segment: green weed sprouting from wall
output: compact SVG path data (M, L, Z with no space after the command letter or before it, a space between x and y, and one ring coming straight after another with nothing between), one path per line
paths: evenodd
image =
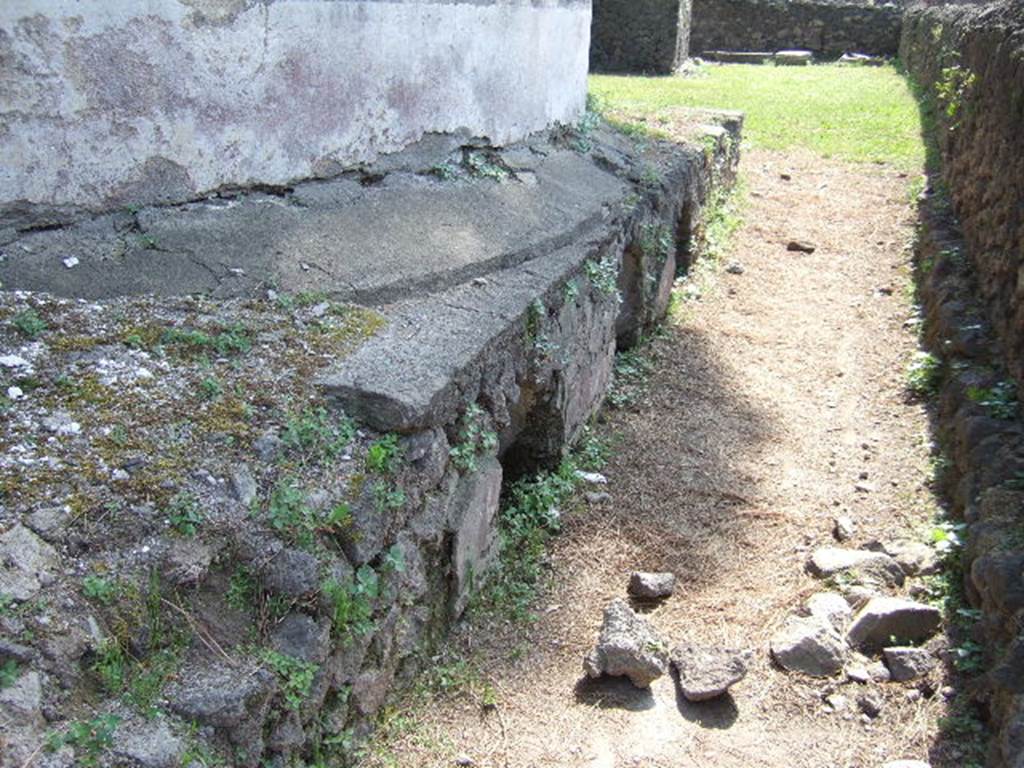
M950 130L954 130L957 126L962 115L965 96L975 85L977 81L977 74L963 67L958 62L941 69L940 78L935 84L936 96L947 118L951 121Z
M467 408L460 422L457 443L450 449L450 457L455 466L462 472L474 472L477 468L477 457L492 452L497 448L498 439L496 434L487 427L485 414L482 408L474 403Z

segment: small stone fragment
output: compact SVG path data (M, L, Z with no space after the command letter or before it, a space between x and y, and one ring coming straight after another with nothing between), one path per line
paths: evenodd
M937 631L941 623L941 612L932 606L900 598L886 597L875 597L864 606L855 617L847 633L847 640L853 647L880 648L890 643L893 638L906 642L918 642L928 639Z
M57 551L23 525L16 525L0 536L0 593L19 601L29 600L44 586L50 583L55 579L59 563Z
M807 608L811 616L822 618L838 630L843 630L852 616L852 611L848 603L840 594L831 592L813 594L808 600Z
M866 692L860 694L857 698L857 703L859 708L864 714L873 719L880 714L882 707L882 700L878 695L872 692Z
M883 656L893 681L898 682L905 682L926 676L936 665L936 659L927 649L915 647L891 647L883 649Z
M847 697L840 694L831 694L825 698L825 702L833 712L842 712L849 708L849 700Z
M673 573L663 572L635 572L631 574L628 586L628 593L633 597L645 600L653 600L660 599L673 595L676 579Z
M743 274L745 270L742 264L738 262L731 262L726 268L726 272L730 274L738 275Z
M891 675L887 666L881 661L874 661L866 667L870 678L873 682L880 683L890 682Z
M865 684L869 682L871 678L867 668L862 664L858 663L854 663L847 666L845 670L847 678L854 682Z
M793 252L801 252L810 254L815 252L816 246L806 241L792 240L787 243L787 250Z
M230 474L230 480L232 491L238 501L247 507L251 505L258 493L258 487L256 482L248 465L244 463L241 463L232 468Z
M847 516L840 516L834 520L833 535L837 541L844 542L850 539L854 536L856 529L853 519Z
M680 691L687 700L694 702L706 701L725 694L729 688L743 679L748 673L743 653L731 650L704 648L692 645L682 644L673 649L670 656L671 664L677 674L677 684Z
M845 644L840 636L827 620L816 617L790 617L783 628L771 639L770 647L773 658L786 670L798 672L817 677L828 677L842 669L847 651Z
M71 511L65 507L44 507L30 514L26 521L27 526L45 540L52 541L62 528L71 519Z
M0 709L19 717L36 720L41 718L40 710L42 705L42 683L39 673L34 670L29 670L12 681L4 688L0 688Z
M135 765L141 768L172 768L181 764L180 758L187 745L178 737L174 735L166 721L161 718L153 720L141 719L120 725L117 731L117 737L111 748L113 753L124 760L125 764Z
M603 492L587 492L584 497L589 504L599 504L607 502L611 500L610 494Z
M580 470L576 470L575 474L577 478L586 483L596 485L606 485L608 482L607 478L602 474L594 472L588 472Z
M816 550L807 563L807 570L813 575L820 578L827 578L841 573L851 575L869 583L875 583L887 586L902 586L904 579L904 572L893 559L881 552L875 552L827 547Z
M31 369L31 365L28 360L20 356L11 354L0 356L0 367L15 369Z
M293 598L301 597L315 591L319 585L319 562L313 554L297 549L287 547L270 560L264 567L262 573L264 585L270 592Z
M664 642L649 623L635 614L624 600L617 598L610 603L604 612L603 622L597 645L584 660L584 670L589 677L596 678L604 674L628 677L634 685L640 688L648 688L652 682L667 671L668 656Z
M917 576L930 575L936 573L940 567L938 555L934 549L923 542L907 541L898 541L884 546L884 552L893 558L900 566L907 576Z
M869 600L877 595L872 589L859 585L853 585L843 590L843 594L844 598L853 610L857 610L864 606Z
M69 412L63 411L57 411L52 414L43 418L41 421L42 426L49 432L63 436L78 435L81 431L81 427L79 423L73 420Z

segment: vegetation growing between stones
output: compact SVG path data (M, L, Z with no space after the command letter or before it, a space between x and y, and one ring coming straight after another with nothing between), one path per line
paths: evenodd
M288 418L281 436L285 448L307 460L331 460L340 455L354 440L356 432L355 422L343 414L334 416L321 407L310 407Z
M955 130L961 114L964 99L968 92L977 83L977 75L956 62L948 66L942 68L940 77L935 86L936 94L946 116L951 121L949 130ZM954 52L950 55L956 58L958 54Z
M577 471L596 471L602 467L607 459L607 448L588 429L569 455L553 470L540 472L536 476L513 482L504 492L499 519L499 533L500 541L499 564L483 589L474 599L473 609L519 621L530 620L530 609L545 572L546 546L550 538L561 529L563 515L581 481Z
M36 338L46 331L48 327L46 323L38 314L35 310L30 308L18 313L12 318L11 323L16 330L24 337L31 340Z
M468 406L460 421L457 441L450 451L450 457L455 466L462 472L472 472L476 470L478 457L492 452L496 449L498 440L496 434L486 426L486 415L481 407L474 403Z
M906 376L906 386L909 393L915 397L928 398L936 394L941 383L943 375L943 369L941 360L931 353L924 351L918 351L907 367Z
M264 662L278 677L281 682L286 705L293 710L298 710L308 697L318 668L316 664L272 650L268 650L263 653L262 658Z
M349 642L354 635L365 635L373 629L372 619L375 602L379 595L380 585L379 577L372 567L363 564L348 583L332 578L323 584L321 589L331 606L332 632L334 636Z
M90 720L81 720L72 722L65 731L51 734L46 744L47 750L53 752L67 745L74 749L77 764L86 768L95 768L99 763L102 753L113 744L113 738L116 730L121 721L120 717L110 714L104 714Z

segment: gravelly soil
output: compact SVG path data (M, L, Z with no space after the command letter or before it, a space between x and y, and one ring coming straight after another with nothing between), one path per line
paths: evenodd
M749 201L727 260L741 262L743 274L719 273L701 300L689 303L653 347L654 370L642 401L609 415L602 429L617 441L607 472L611 502L571 512L552 554L553 580L539 601L536 624L497 631L466 627L451 642L477 659L499 703L487 708L472 691L441 698L413 713L414 725L396 729L368 763L407 766L451 766L459 755L479 766L665 766L867 768L898 758L929 759L935 767L955 763L955 750L937 744L937 720L946 706L942 696L910 694L914 684L873 686L885 702L880 717L866 723L857 712L830 713L822 698L836 691L853 701L865 688L838 678L821 682L786 674L771 664L767 650L770 635L820 587L803 569L810 549L830 542L834 516L848 513L859 527L851 546L899 535L924 535L936 506L929 487L928 413L903 394L903 370L916 345L910 296L909 251L914 221L906 176L884 166L824 161L813 154L751 152L741 162ZM644 694L619 681L584 681L580 661L595 639L605 603L624 592L629 573L632 569L673 570L681 580L675 596L647 616L669 638L754 649L756 661L731 698L695 706L677 698L668 676ZM790 238L817 245L813 255L786 251ZM860 493L854 485L867 482L874 490ZM936 677L933 689L950 682Z

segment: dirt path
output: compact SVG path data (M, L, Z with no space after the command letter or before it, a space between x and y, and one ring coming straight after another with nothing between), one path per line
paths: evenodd
M910 317L908 247L914 226L905 177L885 167L824 161L812 154L751 152L742 161L749 202L729 257L743 265L743 274L719 273L714 287L654 344L654 371L642 403L610 415L604 429L619 440L607 473L611 502L572 512L553 548L553 584L539 600L539 622L495 632L463 631L454 641L476 654L497 697L497 707L482 707L479 695L451 695L416 713L418 725L392 733L389 764L405 767L451 765L459 754L482 768L526 766L776 768L871 767L899 758L927 759L943 697L918 697L897 683L875 688L885 700L880 717L865 723L857 711L829 713L822 697L838 689L852 701L860 690L856 684L791 676L770 665L768 638L820 586L802 570L810 548L830 543L834 516L848 513L859 526L852 545L920 530L931 516L927 414L903 397L903 370L916 343ZM731 698L698 707L677 699L671 679L663 676L646 695L618 681L583 681L581 659L594 642L605 603L623 593L628 572L636 568L674 571L682 582L674 598L647 615L667 638L755 649L757 661ZM811 255L788 252L784 243L795 237L818 246ZM864 481L876 489L865 493L854 489Z

